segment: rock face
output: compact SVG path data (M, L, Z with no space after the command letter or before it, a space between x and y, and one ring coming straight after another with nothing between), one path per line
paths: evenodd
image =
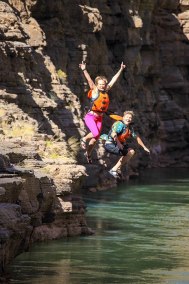
M135 128L151 150L151 159L139 150L129 169L131 174L137 174L137 169L156 166L189 167L189 120L188 116L189 96L188 64L189 60L189 1L185 0L168 1L164 0L130 0L92 1L84 0L54 0L8 0L0 2L0 134L1 148L0 167L1 171L0 202L2 248L1 253L3 268L16 255L35 241L60 237L90 233L85 220L85 206L81 200L80 188L106 188L117 184L106 175L107 169L116 159L107 155L100 143L94 154L94 165L87 165L82 153L79 149L79 139L86 131L82 118L87 101L86 94L88 87L82 73L77 66L82 60L87 62L87 68L93 79L100 74L105 75L110 80L123 60L128 67L111 92L111 109L121 114L126 109L132 110L136 113ZM107 132L113 122L106 116L104 120L103 132ZM3 254L6 246L7 252Z
M28 249L33 242L38 241L54 239L71 236L86 234L91 234L92 232L87 226L84 213L85 213L85 205L81 198L81 196L77 194L71 194L65 191L57 197L56 187L52 179L43 174L36 169L33 172L25 169L11 166L5 168L1 167L0 180L0 238L1 240L0 255L1 266L0 275L6 271L6 267L15 256L27 249ZM7 163L7 159L1 155L1 162Z

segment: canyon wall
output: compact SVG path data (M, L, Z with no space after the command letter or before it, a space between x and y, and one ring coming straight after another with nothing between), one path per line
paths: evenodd
M110 109L120 114L127 110L133 110L135 114L135 128L151 151L151 156L147 155L138 147L136 156L127 171L128 175L136 175L139 169L150 167L189 167L189 68L189 1L185 0L132 0L128 1L122 0L53 0L8 0L0 2L0 129L1 152L0 163L1 173L0 180L1 252L2 271L13 257L28 247L34 241L91 233L85 221L85 205L81 198L82 192L88 188L101 189L116 185L116 181L107 176L107 171L114 159L106 154L101 143L95 149L93 165L88 165L82 152L79 147L79 139L87 132L82 119L88 102L86 95L88 88L85 78L78 66L84 60L87 64L87 68L92 78L102 73L110 80L123 61L127 67L110 93L111 100ZM113 121L109 117L104 118L103 132L106 133Z

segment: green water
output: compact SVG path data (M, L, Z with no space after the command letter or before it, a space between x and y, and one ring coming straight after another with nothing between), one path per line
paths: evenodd
M93 236L72 238L35 245L32 250L17 257L12 267L12 276L11 283L28 284L82 284L127 283L158 284L165 283L184 284L189 283L189 178L188 169L177 170L146 170L139 179L130 182L117 188L99 193L88 193L85 197L88 207L87 214L88 224L96 231Z

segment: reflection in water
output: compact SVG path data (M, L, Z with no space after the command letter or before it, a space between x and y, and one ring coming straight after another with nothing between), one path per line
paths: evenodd
M76 284L125 283L148 284L174 283L178 284L189 283L189 231L188 226L189 212L188 208L189 196L189 180L187 171L177 169L175 172L167 170L146 170L138 180L115 189L99 193L88 193L85 198L88 205L88 224L97 231L94 236L73 238L35 245L32 250L19 256L12 267L12 283L45 284L51 283L62 284Z

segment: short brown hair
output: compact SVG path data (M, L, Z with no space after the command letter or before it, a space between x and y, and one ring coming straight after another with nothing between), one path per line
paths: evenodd
M125 111L123 114L124 117L125 115L130 114L133 118L135 116L134 112L129 110L130 111Z
M95 79L95 85L97 85L99 80L102 80L106 82L107 85L108 81L106 77L104 76L97 76Z

